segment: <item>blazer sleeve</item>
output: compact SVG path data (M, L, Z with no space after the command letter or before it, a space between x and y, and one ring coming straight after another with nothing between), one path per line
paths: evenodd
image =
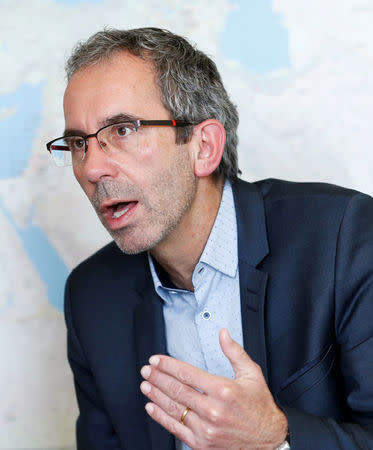
M373 444L373 198L363 194L356 194L349 200L340 227L337 243L335 266L335 321L334 326L336 339L339 350L339 362L345 390L341 393L345 398L347 422L338 424L333 418L315 416L289 407L282 407L288 419L291 445L292 450L330 449L353 450L360 449L373 450Z
M76 395L80 412L76 424L76 430L77 450L121 450L121 445L97 390L93 376L89 368L73 324L70 290L71 275L66 283L65 294L65 318L67 329L67 348L68 360L73 373Z

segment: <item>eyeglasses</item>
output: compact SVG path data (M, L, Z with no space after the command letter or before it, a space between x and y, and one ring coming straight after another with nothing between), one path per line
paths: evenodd
M62 167L72 165L76 165L84 161L88 148L88 139L92 137L96 138L101 148L104 152L112 155L119 152L125 152L138 146L138 131L140 127L147 126L160 126L183 127L196 125L193 123L177 120L134 120L111 124L101 128L96 133L85 135L69 135L60 137L51 141L46 144L47 149L51 154L57 166Z

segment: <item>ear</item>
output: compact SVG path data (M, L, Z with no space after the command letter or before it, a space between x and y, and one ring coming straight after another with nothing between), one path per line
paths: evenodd
M214 119L208 119L195 126L194 133L194 137L197 141L194 168L194 172L197 177L205 177L211 175L219 165L223 154L226 136L225 130L222 124L218 121Z

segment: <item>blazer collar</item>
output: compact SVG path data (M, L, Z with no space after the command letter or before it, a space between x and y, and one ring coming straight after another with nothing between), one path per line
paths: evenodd
M134 324L135 344L137 352L137 371L140 372L142 366L148 364L149 357L154 354L167 354L162 302L155 291L146 256L144 255L145 266L142 279L138 286L137 292L139 297L139 302L135 308L134 313ZM173 436L166 430L149 416L145 411L145 405L149 399L143 396L143 408L144 420L147 426L148 434L145 438L148 438L147 448L154 450L162 449L171 450L175 450L175 441ZM139 374L139 385L142 380Z
M263 198L261 193L255 185L238 179L236 183L232 184L235 202L236 210L238 233L238 255L241 260L253 267L257 266L269 252L267 237L266 226L264 203Z
M236 207L238 239L239 272L243 341L245 350L254 361L260 365L265 378L268 384L265 321L265 303L268 275L256 267L270 253L267 238L264 203L262 195L255 185L239 180L233 186Z

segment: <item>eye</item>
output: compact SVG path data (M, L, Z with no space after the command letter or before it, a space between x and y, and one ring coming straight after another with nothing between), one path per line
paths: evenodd
M128 132L128 128L124 126L121 126L116 128L116 132L118 136L125 136Z
M81 151L85 149L85 141L82 137L78 136L71 136L73 137L66 138L66 143L68 147L71 152L77 152Z
M126 123L120 123L122 124L117 124L112 126L112 134L116 137L124 137L130 135L134 130L134 128L132 124Z

